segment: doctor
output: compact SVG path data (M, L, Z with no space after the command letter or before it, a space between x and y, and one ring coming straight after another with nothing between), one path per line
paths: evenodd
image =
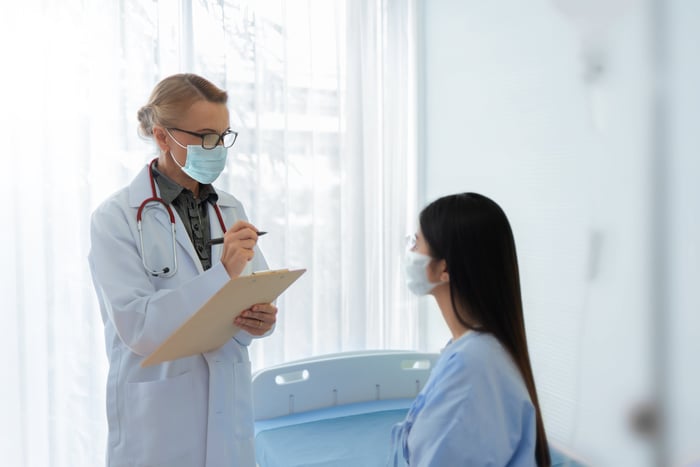
M105 201L92 215L89 261L103 319L109 367L107 390L108 443L106 464L110 467L160 466L175 467L246 467L255 465L250 363L247 348L253 337L267 335L275 325L277 309L273 304L257 304L234 321L243 330L218 350L141 369L140 362L230 279L268 268L257 246L258 230L248 222L242 205L236 198L211 186L225 166L227 149L235 143L236 133L230 129L226 93L199 75L181 74L168 77L156 85L147 104L138 113L141 134L152 138L159 149L158 158L146 165L131 183ZM209 245L210 238L223 237L223 244Z

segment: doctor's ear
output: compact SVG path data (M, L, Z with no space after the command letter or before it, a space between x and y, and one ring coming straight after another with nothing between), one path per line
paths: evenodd
M154 125L152 129L153 136L156 143L162 152L166 152L170 150L169 146L167 143L167 133L163 127Z

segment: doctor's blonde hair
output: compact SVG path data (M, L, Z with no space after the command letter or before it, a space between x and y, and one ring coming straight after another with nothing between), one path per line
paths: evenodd
M147 104L140 108L137 114L139 122L139 133L145 137L153 136L153 126L157 124L166 127L174 126L179 117L183 115L195 102L203 100L215 103L227 104L228 93L206 79L195 74L186 73L172 75L160 81L154 88Z

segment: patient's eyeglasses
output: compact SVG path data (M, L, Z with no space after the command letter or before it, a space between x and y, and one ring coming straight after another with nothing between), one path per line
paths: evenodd
M406 236L406 250L407 250L411 251L415 249L417 244L417 237L416 233L414 233Z

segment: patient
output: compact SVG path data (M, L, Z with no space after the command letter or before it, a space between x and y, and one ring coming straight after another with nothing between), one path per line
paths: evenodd
M453 337L444 349L425 386L413 403L404 421L394 426L391 466L549 466L551 462L528 352L524 324L517 258L512 232L505 214L495 202L479 194L465 193L440 198L426 207L420 214L420 229L410 242L406 257L406 276L409 289L419 295L432 294Z

